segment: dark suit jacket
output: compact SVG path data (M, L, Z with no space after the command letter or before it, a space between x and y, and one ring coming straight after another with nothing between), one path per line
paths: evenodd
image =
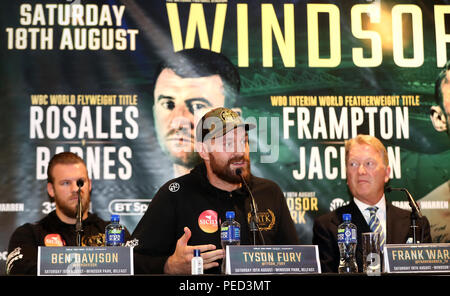
M357 242L356 255L358 271L362 272L363 268L361 240L362 242L362 233L371 231L369 227L357 205L352 201L347 205L339 208L334 211L323 215L315 219L313 229L313 244L318 245L322 270L322 272L337 272L339 263L339 250L337 240L337 231L338 225L342 223L342 214L347 213L352 214L352 222L357 226ZM410 216L411 212L396 207L386 201L386 221L387 233L386 244L402 244L406 243L407 239L412 236ZM424 243L431 242L430 227L427 217L423 217L417 220L418 227L417 238L420 242Z

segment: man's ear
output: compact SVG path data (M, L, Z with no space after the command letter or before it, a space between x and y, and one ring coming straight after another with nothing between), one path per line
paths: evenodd
M388 165L385 170L385 183L387 183L390 179L390 177L391 167Z
M430 107L430 118L434 128L439 132L442 132L447 130L446 117L439 105L435 105Z
M196 146L198 153L203 160L208 161L209 161L209 152L208 150L209 148L207 144L201 142L197 142L196 145Z
M47 191L49 196L53 199L55 195L53 184L49 182L47 182Z
M88 179L89 187L89 192L93 191L92 190L92 180L88 178L87 181Z

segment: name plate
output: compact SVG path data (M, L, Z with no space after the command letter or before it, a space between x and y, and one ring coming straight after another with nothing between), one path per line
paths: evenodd
M438 243L434 244L400 244L396 245L394 244L385 246L384 251L385 271L388 273L425 273L450 272L450 244L446 243Z
M84 276L113 275L134 275L133 260L133 248L127 247L38 247L38 276L73 276L80 275Z
M318 246L314 245L307 246L303 245L265 245L263 246L227 246L226 251L226 274L294 274L321 273L318 249Z

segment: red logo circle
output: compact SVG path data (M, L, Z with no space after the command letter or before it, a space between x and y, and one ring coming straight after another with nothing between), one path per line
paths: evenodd
M202 212L199 217L198 219L198 223L201 230L207 233L213 233L217 231L218 229L218 213L212 210L207 210L203 212Z
M49 234L45 236L44 241L45 246L52 246L56 247L65 246L66 244L65 242L59 234Z

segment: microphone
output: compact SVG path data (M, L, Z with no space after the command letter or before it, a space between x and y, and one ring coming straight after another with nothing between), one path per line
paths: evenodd
M82 179L78 179L76 184L77 184L78 187L83 187L84 185L84 180Z
M84 180L80 178L81 179L78 179L76 183L78 187L78 193L77 191L78 197L77 210L76 221L76 225L75 229L77 234L77 246L81 246L81 235L83 231L82 226L82 212L81 193L81 187L85 186L84 185Z
M258 231L262 244L265 245L265 241L260 229L258 219L257 208L254 197L251 190L250 189L243 176L242 175L242 169L238 168L235 170L236 175L239 175L251 198L250 206L251 208L251 214L250 229L253 233L253 244L255 245L256 243L255 232Z
M413 212L416 212L418 218L422 218L422 215L419 207L412 196L406 188L393 188L389 186L385 188L387 192L398 191L402 191L406 194L409 201L410 207L411 207Z

